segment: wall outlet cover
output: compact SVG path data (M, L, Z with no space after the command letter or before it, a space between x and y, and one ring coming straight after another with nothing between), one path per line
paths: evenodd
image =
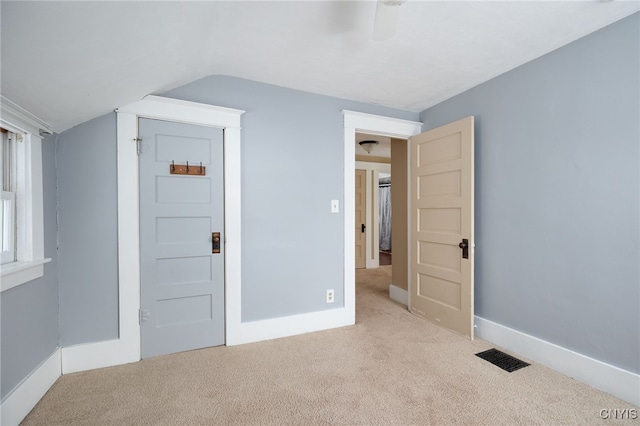
M335 298L334 297L334 290L332 289L328 289L326 293L326 303L333 303Z

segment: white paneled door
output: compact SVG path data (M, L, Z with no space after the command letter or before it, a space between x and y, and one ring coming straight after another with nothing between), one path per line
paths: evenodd
M474 117L469 117L415 136L410 139L411 159L411 289L410 308L411 312L473 339L474 297L474 141Z
M222 129L149 119L139 119L140 219L141 295L140 323L141 327L141 350L142 358L224 344L224 278L223 133Z

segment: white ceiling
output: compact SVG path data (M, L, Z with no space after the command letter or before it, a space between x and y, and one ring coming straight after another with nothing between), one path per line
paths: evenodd
M1 86L2 94L49 123L59 132L153 93L157 94L208 75L225 74L297 89L417 112L570 42L639 10L639 0L629 1L428 1L410 0L400 7L398 31L394 38L381 42L372 41L372 28L376 4L372 1L283 1L119 2L14 2L2 0L1 5Z

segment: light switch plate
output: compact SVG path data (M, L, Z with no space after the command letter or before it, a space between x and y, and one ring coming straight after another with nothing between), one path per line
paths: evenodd
M339 200L331 200L331 212L334 213L339 213Z

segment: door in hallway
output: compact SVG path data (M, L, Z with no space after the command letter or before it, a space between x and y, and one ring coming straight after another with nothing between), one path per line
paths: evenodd
M142 358L224 344L224 257L223 188L223 129L147 119L139 119L140 154L139 159L140 203L141 299L140 319L141 325L141 352ZM186 174L173 174L175 167L188 164L190 172ZM214 253L214 233L219 233L219 253ZM201 164L205 172L197 173Z

